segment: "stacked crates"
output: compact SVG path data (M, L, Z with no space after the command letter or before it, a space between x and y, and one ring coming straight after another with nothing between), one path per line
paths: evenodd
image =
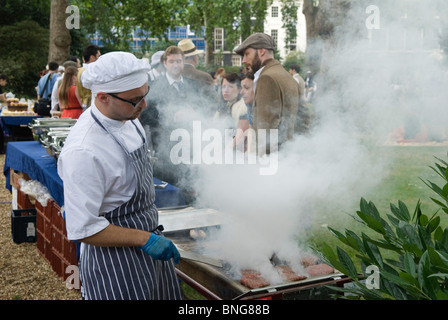
M61 209L55 201L49 200L46 207L43 207L41 203L36 202L37 221L41 222L37 224L37 247L42 256L51 264L54 271L63 279L66 277L66 268L70 265L77 265L78 261L76 247L76 243L67 239L67 235L66 231L65 222Z
M27 180L31 179L25 174L11 170L10 175L11 185L17 189L17 210L12 210L11 223L13 239L16 243L25 242L36 242L38 251L51 266L54 271L63 279L67 278L66 269L69 265L78 265L77 248L76 243L67 239L65 220L60 207L54 200L48 200L45 207L38 201L21 190L18 181L21 178ZM32 227L29 223L34 223L34 237L32 237Z

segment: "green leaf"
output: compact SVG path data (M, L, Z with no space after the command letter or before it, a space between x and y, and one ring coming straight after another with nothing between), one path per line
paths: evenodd
M428 224L429 220L427 216L423 214L420 217L419 221L422 226L426 226Z
M423 289L426 294L432 299L436 299L436 294L439 290L439 286L437 278L429 277L432 273L430 269L431 265L429 256L428 251L425 251L422 256L419 263L417 275L418 281L420 285Z
M344 267L345 269L348 273L347 274L350 278L354 279L358 279L358 273L354 264L349 256L344 250L339 247L337 247L337 255L339 259L339 260Z
M391 212L395 215L394 216L400 220L404 221L409 222L410 218L409 213L407 209L403 210L392 203L390 205ZM399 204L399 206L401 202L400 200Z
M423 253L423 251L416 245L418 244L413 244L405 243L407 244L403 244L403 249L408 252L414 253L417 257L421 257Z
M338 258L332 249L327 243L323 243L321 251L323 260L336 269L345 274L349 273L347 272L343 266L339 261Z
M440 226L438 227L437 228L434 233L434 239L435 241L439 241L440 242L442 238L443 234L443 230Z
M443 186L441 193L444 198L447 198L448 194L448 184L445 184L445 186Z
M362 237L364 245L365 250L368 256L375 262L374 264L378 266L383 267L383 260L377 246L369 241L369 237L366 234L362 233Z
M359 237L359 236L354 233L353 231L347 230L346 231L346 237L349 242L351 245L351 247L358 251L363 252L364 252L362 241Z
M441 207L446 209L447 208L448 208L447 204L445 204L438 200L431 197L429 198L435 203Z
M409 283L409 285L418 286L418 282L417 278L408 273L402 272L400 272L399 275L400 278Z
M397 228L400 220L391 215L387 214L386 215L388 218L391 224L396 228Z
M401 213L405 218L406 221L408 221L410 220L410 216L407 206L406 207L405 203L400 200L398 201L399 205L399 208Z
M414 228L410 224L406 222L400 221L399 226L397 229L397 236L403 240L404 244L408 244L412 245L413 244L417 245L418 248L422 250L423 248L422 244L420 240L419 236Z
M414 278L410 277L404 273L401 273L399 276L391 274L391 273L383 271L381 274L384 278L388 280L392 283L396 285L400 286L406 290L413 298L418 299L430 299L421 289L418 285L418 281ZM400 297L403 294L400 292ZM391 290L389 287L388 289L390 292ZM397 294L396 292L393 294Z
M440 289L437 293L436 298L438 300L448 300L448 294L444 292L441 290Z
M417 228L418 234L420 238L423 248L423 250L425 250L429 247L432 247L433 245L430 232L428 232L427 228L422 227L424 226L418 225Z
M357 211L358 216L372 229L377 232L384 235L386 234L385 230L383 226L380 221L373 217L372 216L360 211Z
M437 216L429 222L429 232L431 233L438 228L438 227L440 223L440 216Z
M412 254L408 252L405 252L404 256L403 254L403 262L406 272L415 278L417 276L416 269L416 264L414 260L414 258Z
M429 258L431 263L440 270L444 272L448 272L448 255L438 251L431 247L428 248L428 252Z

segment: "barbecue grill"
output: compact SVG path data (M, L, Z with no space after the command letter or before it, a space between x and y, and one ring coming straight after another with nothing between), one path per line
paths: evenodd
M254 289L249 288L241 284L230 263L207 255L205 248L216 245L213 241L208 239L195 240L190 237L190 231L194 229L206 230L207 234L212 233L214 229L219 229L225 220L222 214L215 210L209 209L199 209L191 207L183 207L179 208L168 208L159 210L159 223L164 226L164 233L178 248L181 254L180 264L176 266L176 271L179 278L206 298L212 300L238 300L261 299L330 299L330 293L335 293L324 286L340 286L352 281L347 276L338 272L322 276L309 277L303 280L286 282Z

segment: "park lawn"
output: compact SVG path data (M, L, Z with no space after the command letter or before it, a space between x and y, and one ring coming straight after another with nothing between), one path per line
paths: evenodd
M379 154L392 157L389 175L377 186L362 197L369 202L373 202L384 219L389 222L386 214L390 214L390 203L397 205L399 200L405 203L412 215L419 200L420 201L422 212L430 217L440 208L429 198L432 197L440 200L437 195L421 180L430 181L443 186L442 179L429 167L438 162L435 157L448 162L447 155L448 146L382 146L377 148ZM307 236L311 247L319 250L322 243L326 243L333 247L339 246L345 250L351 255L354 251L340 242L326 227L330 227L343 233L347 230L351 230L360 236L362 231L376 240L381 236L353 219L359 209L359 198L356 203L350 204L343 208L336 208L333 213L337 218L333 219L321 212L316 212L313 227ZM440 211L441 222L439 226L446 227L448 223L448 214ZM327 204L323 210L328 210ZM386 251L386 257L390 254ZM319 207L314 209L318 211Z

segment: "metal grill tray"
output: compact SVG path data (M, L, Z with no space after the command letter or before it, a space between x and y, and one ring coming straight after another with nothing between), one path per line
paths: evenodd
M159 209L159 224L164 226L164 233L169 233L185 231L193 229L212 227L221 225L224 222L223 215L219 212L213 209L207 208L201 208L185 207L187 208Z

